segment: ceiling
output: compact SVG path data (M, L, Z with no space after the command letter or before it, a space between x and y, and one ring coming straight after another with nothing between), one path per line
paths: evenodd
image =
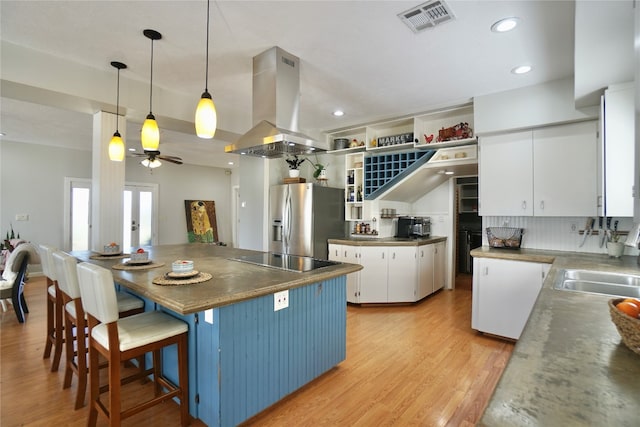
M148 110L150 42L141 33L146 27L162 32L163 38L154 43L154 113L162 130L160 150L165 154L183 157L186 163L224 167L237 156L224 153L223 146L252 127L252 57L276 45L301 59L300 131L319 137L322 132L402 115L418 113L467 102L474 97L574 75L574 1L446 0L456 19L415 35L396 15L423 2L415 1L217 1L211 3L210 73L209 88L217 107L219 131L214 141L200 140L194 134L190 121L204 86L206 1L0 1L0 33L3 44L3 68L10 64L5 57L7 43L16 48L10 52L34 52L55 58L33 82L15 82L21 73L3 74L0 130L5 140L91 149L92 113L100 109L115 111L115 70L108 64L116 59L129 65L121 74L121 107L127 113L127 145L139 148L139 128ZM73 101L60 95L40 104L25 88L53 93L48 80L65 81ZM494 22L509 15L521 18L520 25L512 32L500 34L489 31ZM94 70L95 79L87 88L74 82L71 67ZM526 75L514 75L509 71L520 64L531 64L534 70ZM339 108L346 112L342 118L333 117L331 111ZM144 93L126 89L135 86L146 88ZM611 5L612 1L588 1L594 4ZM11 59L24 57L16 53Z

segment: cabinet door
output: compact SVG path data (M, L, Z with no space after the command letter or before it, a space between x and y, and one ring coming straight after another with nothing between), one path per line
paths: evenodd
M534 181L534 216L597 216L597 122L590 121L533 130L534 150L533 171Z
M518 339L527 321L542 286L545 268L544 264L505 260L482 258L475 258L474 264L472 314L472 328L489 333L514 339Z
M624 216L629 217L633 216L633 197L634 169L634 88L633 84L624 84L606 89L604 97L604 138L605 162L604 167L605 181L605 216Z
M382 303L387 302L387 284L388 258L387 247L364 246L360 248L360 264L364 267L360 272L360 303Z
M412 302L417 300L417 269L416 256L417 248L414 246L389 247L388 273L387 278L388 287L387 292L388 298L388 302Z
M479 192L480 202L479 211L481 216L531 216L533 212L533 191L532 130L501 135L481 137L479 145Z
M434 251L434 265L433 269L434 273L433 275L434 279L433 288L433 292L443 288L445 285L445 280L446 248L446 242L440 242L433 245Z
M359 264L359 252L358 247L346 245L329 244L329 260L355 264ZM346 275L346 283L347 301L353 303L359 303L360 289L360 272L355 272Z
M434 289L434 276L433 263L434 245L423 245L418 247L418 263L419 273L418 280L419 282L417 295L417 299L421 299L433 293Z

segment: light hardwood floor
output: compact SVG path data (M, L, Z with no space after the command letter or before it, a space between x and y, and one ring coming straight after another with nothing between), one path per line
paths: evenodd
M405 306L363 307L348 306L347 331L347 360L298 391L244 423L245 426L472 426L477 422L513 349L513 344L477 333L470 328L471 304L471 289L469 276L459 276L456 291L441 291L417 304ZM64 368L57 373L50 373L50 360L42 360L45 332L45 286L43 278L32 278L27 284L25 294L31 312L25 324L18 324L11 308L1 316L0 378L1 382L0 424L4 427L21 426L86 426L87 407L74 411L73 406L76 389L75 377L71 388L62 390ZM124 421L124 426L174 426L179 424L179 412L174 402L168 402ZM124 399L135 399L144 393L152 393L150 385L131 384L125 388Z

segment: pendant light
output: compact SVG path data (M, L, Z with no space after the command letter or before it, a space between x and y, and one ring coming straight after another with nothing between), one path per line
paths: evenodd
M117 69L117 92L116 115L116 130L109 144L108 151L110 160L120 162L124 160L125 152L125 145L122 139L118 129L119 115L119 80L120 70L127 68L126 64L116 61L112 61L110 64Z
M208 89L209 52L209 29L210 11L209 13L210 4L209 0L207 0L207 16L206 39L206 60L205 83L205 89L198 104L195 115L195 121L196 133L199 138L210 139L214 137L217 125L217 115L216 108Z
M143 32L144 36L151 40L151 61L150 84L150 111L145 120L141 132L141 142L144 151L153 151L158 150L159 144L159 129L152 111L152 96L153 74L153 42L162 38L162 35L157 31L149 29L145 29Z

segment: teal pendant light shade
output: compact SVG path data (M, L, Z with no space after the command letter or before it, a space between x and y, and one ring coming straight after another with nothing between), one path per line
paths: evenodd
M162 38L162 35L157 31L149 29L144 29L143 34L151 40L151 58L150 87L150 111L146 118L141 131L141 142L144 151L154 151L159 149L159 140L160 138L158 125L152 112L153 63L153 42Z
M116 115L116 130L109 144L108 150L110 161L123 161L125 156L125 145L118 130L119 114L119 78L120 70L127 68L126 64L116 61L112 61L111 65L118 70L117 73L117 92Z
M205 89L197 106L195 117L195 124L197 136L204 139L210 139L214 137L217 125L217 114L215 105L209 92L208 93L209 44L209 35L210 5L209 0L207 0L207 16L206 39L206 60L205 83Z

